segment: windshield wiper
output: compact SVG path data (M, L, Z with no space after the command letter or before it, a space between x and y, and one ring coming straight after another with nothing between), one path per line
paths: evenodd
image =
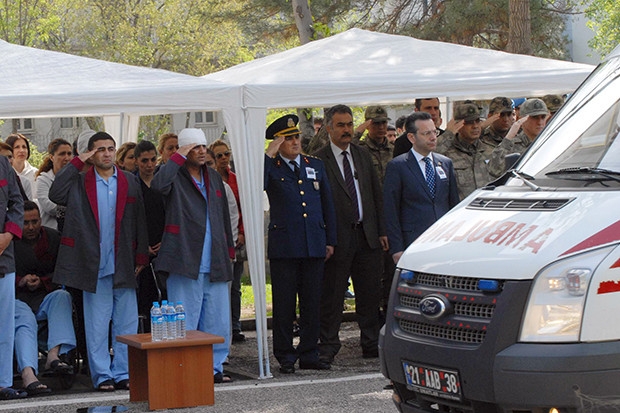
M620 182L620 172L601 168L583 167L571 167L569 168L565 168L549 172L545 174L546 176L567 177L564 179L581 180L611 180ZM574 175L582 175L581 177Z
M514 169L510 171L513 176L519 179L531 189L535 191L539 191L541 188L529 180L533 180L534 178L526 174L525 174L518 172Z

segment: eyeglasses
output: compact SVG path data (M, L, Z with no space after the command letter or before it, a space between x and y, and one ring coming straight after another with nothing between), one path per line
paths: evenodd
M227 151L219 153L216 154L216 158L219 159L223 158L224 156L229 157L231 155L231 151Z
M414 134L423 137L438 136L438 132L435 128L435 130L431 130L424 132L417 132Z

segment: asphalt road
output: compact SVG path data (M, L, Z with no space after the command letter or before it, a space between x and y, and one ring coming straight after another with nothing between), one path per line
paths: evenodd
M344 323L341 330L342 349L336 358L331 371L298 370L293 376L279 374L277 362L272 357L270 362L273 378L258 380L258 364L256 360L256 341L254 332L246 332L247 342L232 346L229 364L225 371L233 377L235 382L215 385L215 405L183 409L163 410L177 413L214 412L220 413L237 412L275 413L338 412L397 412L392 400L392 390L383 390L388 381L379 373L379 359L362 359L359 344L359 331L355 323ZM0 412L29 413L33 412L66 413L104 413L116 411L139 412L149 411L147 403L129 402L129 392L123 391L104 393L94 391L87 376L79 374L71 390L61 390L55 378L46 378L42 380L55 390L51 396L30 398L18 401L0 401Z

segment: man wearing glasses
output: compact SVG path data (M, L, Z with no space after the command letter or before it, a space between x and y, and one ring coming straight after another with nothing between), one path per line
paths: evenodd
M412 144L412 149L389 162L387 166L384 187L384 209L390 252L396 264L406 248L431 225L459 202L456 179L452 162L449 158L434 152L437 142L437 130L430 114L423 112L415 112L408 116L405 125L407 136Z
M336 241L336 217L329 182L323 162L319 159L301 154L300 132L297 126L298 117L292 114L283 116L272 123L266 131L266 139L271 140L265 155L264 186L270 201L270 219L268 235L268 253L272 285L273 305L273 352L280 365L280 373L291 374L295 372L295 363L299 359L299 369L328 370L332 365L319 360L318 345L320 321L319 316L324 263L333 254ZM300 318L300 340L297 347L293 347L293 327L297 296L299 300ZM345 291L339 293L341 300Z

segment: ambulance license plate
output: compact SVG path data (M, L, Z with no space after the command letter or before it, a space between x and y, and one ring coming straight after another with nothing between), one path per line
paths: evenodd
M407 386L412 390L422 394L457 401L461 401L462 397L461 386L458 372L451 370L444 369L425 366L403 360L403 365Z

